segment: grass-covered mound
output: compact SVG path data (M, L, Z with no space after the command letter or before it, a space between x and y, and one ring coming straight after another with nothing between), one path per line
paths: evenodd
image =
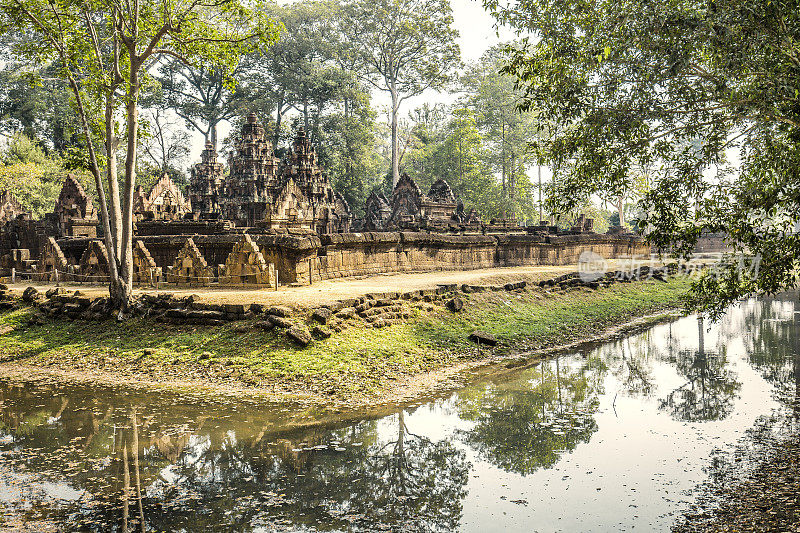
M475 329L491 334L499 341L495 354L529 351L589 338L615 324L677 306L689 283L685 278L674 278L665 283L653 280L613 285L599 290L580 289L548 293L539 289L517 292L489 292L461 295L467 305L457 314L439 306L431 311L416 310L408 321L379 329L357 324L301 349L280 333L247 327L247 321L216 327L170 325L139 317L124 322L45 319L42 325L27 326L32 310L26 309L0 314L0 361L65 370L98 370L117 376L129 376L160 380L199 379L228 383L344 397L354 393L376 394L392 379L442 367L482 355L467 338Z

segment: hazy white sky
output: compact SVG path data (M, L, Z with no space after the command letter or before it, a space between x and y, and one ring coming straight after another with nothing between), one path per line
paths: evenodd
M480 0L451 0L454 18L454 26L460 32L459 43L464 63L476 60L490 47L501 42L513 39L513 33L505 28L500 31L500 36L494 26L494 18L485 11ZM451 102L454 98L448 94L440 94L433 91L428 91L422 95L404 102L401 114L403 115L426 102ZM190 164L198 163L203 147L203 137L198 133L192 131L192 150L190 156ZM388 96L376 92L373 97L373 104L377 109L388 105ZM219 138L224 139L229 133L229 126L226 122L219 126Z
M494 27L494 19L484 9L480 0L450 0L454 15L454 24L460 33L459 43L464 61L471 61L477 59L489 48L499 42L513 39L513 33L506 28L501 28L499 38Z

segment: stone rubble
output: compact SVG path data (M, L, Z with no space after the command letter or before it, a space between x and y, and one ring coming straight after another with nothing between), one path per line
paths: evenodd
M266 307L260 304L215 304L199 302L197 296L176 297L168 292L156 295L145 294L136 299L129 313L135 316L153 317L159 322L180 325L220 326L230 322L243 321L236 331L243 332L252 329L267 331L276 329L302 347L311 344L314 339L324 339L351 326L382 328L406 321L420 312L431 312L439 308L446 308L453 312L462 310L469 295L476 292L501 291L521 293L533 289L562 291L610 286L614 283L630 281L631 275L619 271L608 273L596 282L584 282L577 273L567 274L533 284L522 281L497 285L470 285L468 290L455 284L443 284L434 289L422 289L405 292L374 293L342 300L306 311L278 305ZM32 286L23 291L22 300L27 304L36 306L43 317L86 320L105 320L111 317L108 297L90 298L77 291L71 294L63 288L50 289L43 295ZM656 268L644 267L638 272L642 276L662 280L677 273L677 264ZM0 285L0 309L11 309L20 305L5 285ZM486 332L474 331L468 337L477 345L495 346L498 340Z

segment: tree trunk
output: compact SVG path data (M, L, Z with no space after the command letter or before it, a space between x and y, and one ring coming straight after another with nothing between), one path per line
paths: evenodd
M501 177L502 191L505 196L507 186L506 179L506 149L505 130L506 122L505 124L504 111L501 119L502 123L501 138Z
M515 154L512 150L511 155L511 159L510 170L507 183L507 193L509 199L514 199L516 190L516 161Z
M115 133L114 109L116 105L114 95L116 88L110 90L106 100L105 118L106 122L105 141L107 161L107 177L110 199L110 206L109 221L112 234L113 250L108 250L118 264L121 253L120 247L122 238L122 228L121 213L117 167L117 139Z
M284 102L284 98L282 94L277 103L276 108L276 118L275 131L273 137L273 147L276 148L279 142L280 138L280 130L284 109L283 110Z
M121 280L118 293L115 297L115 305L122 311L126 310L130 303L132 291L133 266L132 255L133 225L133 197L136 175L136 162L138 139L138 97L140 88L139 75L140 64L138 59L132 59L131 62L126 106L127 118L127 149L125 167L125 183L122 221L123 225L121 249ZM136 58L133 49L129 57Z
M212 145L214 150L216 151L218 143L218 121L214 120L209 123L209 136L208 140Z
M392 100L391 123L391 140L392 190L396 187L400 177L399 168L399 157L398 134L398 121L397 117L399 106L399 99L396 91L392 89L391 94Z
M620 227L625 225L624 210L624 199L621 195L617 200L617 206L619 217L619 223Z
M538 192L539 200L538 205L539 203L539 224L543 220L543 216L542 193L542 182L541 169L541 165L538 165L538 187L539 191Z
M75 97L79 116L81 120L81 125L86 139L91 165L91 170L94 178L100 206L100 212L103 228L106 248L112 256L115 249L113 241L108 205L103 184L99 165L97 159L92 136L92 131L88 123L88 119L82 96L77 83L73 77L69 76L69 83ZM110 261L109 267L111 280L109 291L113 301L117 286L119 285L119 273L118 266L116 261Z
M345 182L348 188L351 187L354 182L353 169L353 149L350 134L349 134L351 123L350 117L351 113L350 108L350 101L348 97L344 97L344 108L345 125L346 131L344 135L345 149L346 156L345 161Z
M115 132L114 110L116 103L114 96L115 88L112 88L106 100L106 137L105 141L107 154L107 176L109 191L111 198L110 206L106 206L109 211L107 216L110 233L109 237L105 239L109 257L110 277L109 294L115 308L122 302L127 302L120 275L121 266L123 225L119 189L116 152L117 148L117 140Z

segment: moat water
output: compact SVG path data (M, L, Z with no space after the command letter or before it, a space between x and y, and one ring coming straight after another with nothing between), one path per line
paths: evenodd
M737 305L718 324L701 323L693 315L637 334L485 379L450 396L396 410L385 416L301 427L293 408L123 388L91 388L39 382L0 382L0 508L7 526L30 522L32 532L52 524L65 531L631 531L663 531L693 508L705 485L747 473L760 436L793 428L798 419L797 398L800 393L800 309L795 295Z

